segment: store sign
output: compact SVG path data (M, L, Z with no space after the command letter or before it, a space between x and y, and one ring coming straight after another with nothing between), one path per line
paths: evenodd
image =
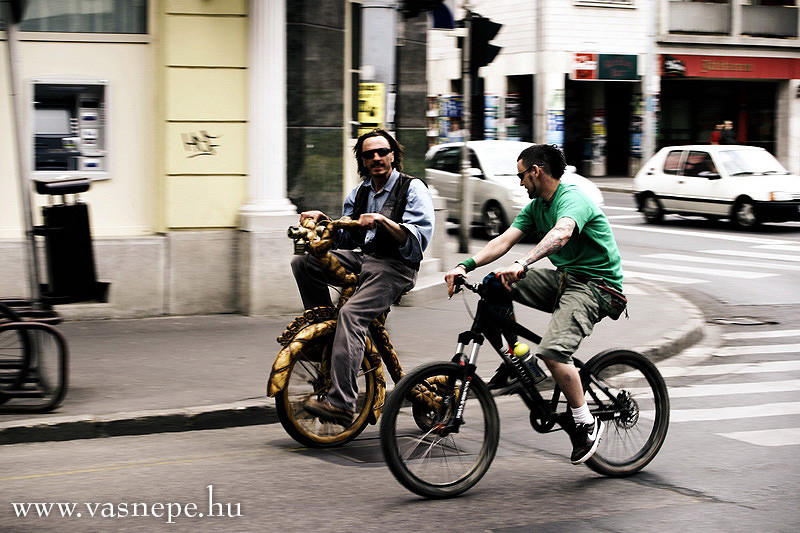
M795 79L800 78L800 59L796 58L739 57L733 56L712 56L665 54L661 56L661 76L670 78L681 77L751 79Z
M579 80L622 81L638 80L637 71L637 56L624 54L599 54L575 52L572 79Z

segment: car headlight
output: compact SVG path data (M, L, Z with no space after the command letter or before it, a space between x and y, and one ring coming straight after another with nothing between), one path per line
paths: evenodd
M782 191L774 191L769 193L770 201L792 201L792 196L790 193Z

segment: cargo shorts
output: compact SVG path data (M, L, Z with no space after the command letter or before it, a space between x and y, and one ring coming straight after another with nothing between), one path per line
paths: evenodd
M524 278L512 286L512 297L514 301L545 312L553 314L536 352L540 357L563 363L572 364L572 355L578 348L582 340L591 334L595 324L605 316L592 290L586 283L568 273L547 269L531 269Z

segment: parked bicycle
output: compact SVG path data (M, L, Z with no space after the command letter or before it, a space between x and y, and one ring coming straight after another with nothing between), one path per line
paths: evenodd
M380 429L381 446L388 466L398 481L409 490L423 497L440 498L456 496L473 487L488 470L495 456L499 440L499 418L494 398L475 370L479 351L485 338L520 379L519 395L530 410L530 424L538 433L546 433L562 429L569 434L574 428L574 422L558 387L549 379L539 386L554 385L547 400L536 386L536 377L503 344L504 337L512 347L519 336L538 345L541 337L496 310L487 283L471 284L462 279L457 281L457 291L465 287L480 296L471 328L459 334L455 355L451 361L425 364L409 373L398 383L387 401ZM610 350L597 354L586 363L575 358L591 413L607 423L607 429L596 453L584 464L602 475L620 477L634 474L651 462L665 441L669 422L669 399L666 385L656 366L641 354L628 350ZM428 408L421 410L419 404L409 401L420 389L432 397Z
M388 309L370 325L362 364L357 380L359 393L354 421L348 426L320 419L305 411L302 406L311 398L323 399L330 386L330 366L331 348L337 325L338 312L355 290L358 280L357 274L346 271L336 257L330 253L336 229L359 227L356 221L344 217L338 220L316 222L308 217L298 226L291 226L287 235L294 240L296 253L312 253L342 287L336 307L317 307L306 311L291 322L278 340L282 347L274 362L268 384L268 396L275 397L277 414L280 422L289 435L304 446L327 447L343 445L357 437L368 424L376 424L384 405L386 384L381 362L385 364L389 374L396 384L404 374L385 326Z
M47 412L58 406L65 396L67 389L67 368L68 354L66 341L61 333L53 326L62 320L57 314L48 309L33 309L30 302L25 300L5 299L0 302L0 413L29 412Z

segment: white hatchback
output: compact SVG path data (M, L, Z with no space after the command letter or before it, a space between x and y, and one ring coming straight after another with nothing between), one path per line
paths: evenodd
M774 156L762 148L742 145L687 145L664 147L640 169L633 181L634 192L639 210L650 223L659 223L666 213L703 216L714 219L728 218L738 227L744 229L754 228L762 222L780 222L800 220L800 177L789 173Z

